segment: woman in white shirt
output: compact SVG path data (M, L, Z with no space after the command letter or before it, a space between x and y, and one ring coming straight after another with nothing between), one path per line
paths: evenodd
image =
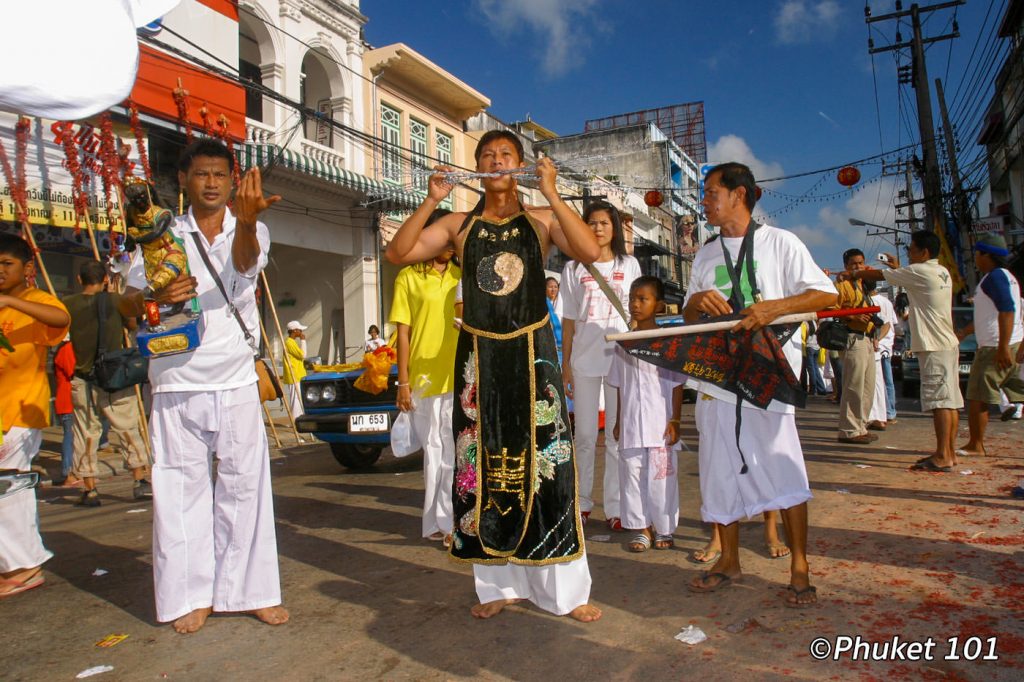
M619 213L615 207L602 201L589 204L582 217L594 232L602 253L592 268L610 287L619 305L613 303L587 267L573 260L567 263L562 273L560 294L563 302L563 379L567 396L574 400L575 436L580 508L585 522L593 507L592 495L600 400L603 391L605 419L605 460L603 490L604 513L610 529L621 530L618 444L613 436L617 409L617 391L607 383L615 343L605 342L604 335L628 330L628 323L624 316L631 284L641 273L638 261L627 253Z

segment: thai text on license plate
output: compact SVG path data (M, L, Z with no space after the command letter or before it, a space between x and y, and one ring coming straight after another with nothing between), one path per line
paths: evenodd
M388 414L384 412L378 413L369 413L351 414L349 417L349 433L383 432L388 430L389 426Z

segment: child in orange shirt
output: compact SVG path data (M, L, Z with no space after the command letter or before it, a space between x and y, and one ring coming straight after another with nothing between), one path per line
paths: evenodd
M54 411L63 429L61 475L52 480L53 486L69 486L80 485L80 479L70 473L73 466L73 432L74 418L71 391L71 385L76 365L76 359L71 341L67 336L58 347L53 361L56 389L54 400Z
M64 306L54 296L27 285L36 273L32 249L22 238L0 233L0 327L14 350L0 349L0 423L3 429L3 442L0 446L0 468L28 472L41 444L41 430L49 424L50 390L45 368L48 348L57 345L67 334L70 318ZM0 598L8 597L43 584L42 564L53 555L45 548L39 535L37 506L34 489L25 489L0 497Z

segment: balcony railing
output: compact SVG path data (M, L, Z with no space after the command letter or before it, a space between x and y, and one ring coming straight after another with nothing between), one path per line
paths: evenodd
M334 149L312 141L288 135L283 136L272 127L247 118L246 127L246 141L255 144L281 144L287 142L287 147L323 164L345 169L345 159L343 154Z
M318 143L307 140L300 140L302 154L327 165L335 166L341 168L345 168L344 155L334 149Z

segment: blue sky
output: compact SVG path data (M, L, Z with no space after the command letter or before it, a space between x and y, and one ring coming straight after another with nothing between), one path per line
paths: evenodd
M876 55L877 111L863 2L856 0L736 0L726 3L691 0L456 0L434 3L363 0L360 10L369 17L365 38L376 46L402 41L492 99L491 113L507 121L531 118L562 135L580 132L586 119L689 101L704 100L709 161L741 160L751 165L759 179L807 172L861 159L918 141L913 90L905 87L901 107L893 52ZM880 239L867 237L865 228L848 226L848 217L891 225L897 216L892 208L896 177L866 182L879 175L880 163L862 166L862 187L857 193L842 193L834 172L767 184L776 191L798 196L808 191L826 198L797 204L783 214L776 212L789 202L779 196L765 195L760 206L772 223L799 233L823 267L839 266L839 253L853 245L871 253L888 248ZM980 33L989 34L1006 7L1006 0L971 0L955 12L961 38L933 44L926 53L930 79L943 78L952 119L963 118L963 156L977 154L971 130L981 114L974 106L992 96L990 79L967 87L980 54L970 57ZM945 9L925 18L925 36L949 32L954 11ZM892 43L896 22L878 22L871 29L876 45ZM870 1L874 16L893 10L893 0ZM911 36L909 21L900 26L905 41Z

